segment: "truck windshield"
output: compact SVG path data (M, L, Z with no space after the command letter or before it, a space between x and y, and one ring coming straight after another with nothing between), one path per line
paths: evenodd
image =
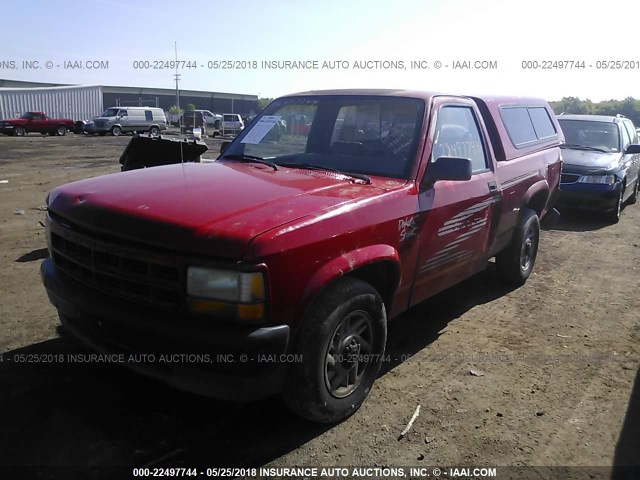
M245 129L221 156L243 154L270 160L278 165L303 165L350 172L398 178L408 178L411 169L421 127L425 103L420 99L385 96L340 96L306 96L281 98L271 103L254 121L250 129Z
M113 117L117 116L118 111L119 110L114 108L110 108L106 110L105 110L101 117Z
M585 147L592 148L606 152L616 152L620 151L620 143L618 125L611 122L606 122L575 120L568 120L558 119L565 137L566 144L571 148Z

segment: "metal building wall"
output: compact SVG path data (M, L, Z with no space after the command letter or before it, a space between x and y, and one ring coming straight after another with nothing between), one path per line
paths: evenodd
M103 109L102 86L71 86L69 87L22 88L0 88L0 119L13 118L25 111L43 111L51 118L69 118L75 120L89 119L102 113Z

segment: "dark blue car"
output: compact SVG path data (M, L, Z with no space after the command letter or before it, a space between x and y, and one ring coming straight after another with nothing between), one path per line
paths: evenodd
M563 161L558 208L571 208L604 211L611 222L618 222L624 204L634 204L638 198L640 161L640 147L636 130L632 122L623 116L575 115L563 115L557 117L564 134L566 143L561 146L563 153Z

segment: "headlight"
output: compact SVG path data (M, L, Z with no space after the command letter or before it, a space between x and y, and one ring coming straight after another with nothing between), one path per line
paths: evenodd
M584 175L579 178L578 183L599 184L613 185L616 181L615 175Z
M240 272L229 270L193 266L187 269L187 303L191 311L196 314L204 314L235 321L248 322L259 322L265 319L265 281L262 272Z
M193 296L233 303L251 304L264 301L265 295L264 279L262 273L258 272L246 273L220 269L200 267L189 267L187 274L187 294Z

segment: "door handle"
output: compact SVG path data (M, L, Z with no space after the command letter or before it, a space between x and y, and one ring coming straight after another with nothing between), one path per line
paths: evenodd
M491 181L489 182L488 183L489 191L492 192L494 192L498 190L498 189L497 185L495 181Z

